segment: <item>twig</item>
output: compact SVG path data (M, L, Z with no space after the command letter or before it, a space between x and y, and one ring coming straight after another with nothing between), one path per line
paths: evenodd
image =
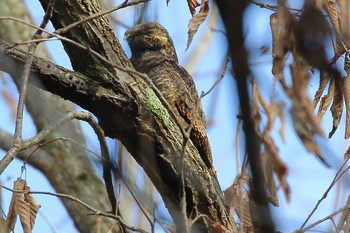
M154 233L155 233L155 225L157 221L156 214L157 203L155 203L153 209L153 220L151 226L151 232Z
M151 212L149 209L144 207L142 203L142 201L138 200L137 196L135 194L135 187L131 187L130 185L130 181L125 177L122 174L121 167L117 164L116 163L114 169L116 172L117 178L120 178L123 183L138 206L150 224L151 225L151 229L155 229L155 222L159 222L157 223L162 227L165 232L166 230L166 228L163 223L158 220L157 219L155 215L155 210L153 210L154 213L153 218L154 216L153 220L150 218L147 212ZM118 146L118 158L121 158L122 156L122 151L120 150L121 146ZM136 186L137 192L141 192L140 191ZM119 164L122 164L122 161L118 161ZM155 206L152 208L156 208L156 203Z
M37 43L32 42L34 43L30 43L28 50L28 56L26 62L25 62L23 71L21 79L22 80L22 84L20 88L20 94L18 103L17 107L16 122L14 140L13 146L18 147L22 142L23 115L24 105L26 95L27 91L27 85L30 72L30 69L34 58L33 54L37 44ZM50 17L51 19L54 3L55 5L55 0L51 0L48 8L44 15L43 20L39 28L44 28L48 24ZM43 31L39 29L37 29L32 38L33 40L41 35Z
M28 162L31 158L39 149L48 144L52 143L56 141L62 140L63 141L67 140L67 138L63 137L57 137L59 138L54 138L52 139L39 144L38 145L28 156L24 161L24 164L28 163Z
M237 166L237 170L238 176L241 176L242 172L241 165L241 161L240 144L240 134L241 136L240 132L242 128L242 120L240 119L238 119L238 121L236 133L236 152Z
M44 221L49 227L52 233L58 233L58 232L54 225L43 212L40 211L39 214Z
M295 232L303 232L303 229L304 227L311 217L323 200L327 198L328 194L333 187L337 182L345 173L350 167L348 167L343 171L342 171L347 162L349 161L350 157L348 157L343 163L341 167L339 169L331 183L325 192L322 196L318 201L314 208L303 223L300 228Z
M113 214L117 214L117 203L114 191L112 176L111 171L111 164L109 152L107 144L105 137L104 132L98 124L93 118L91 114L87 113L83 115L83 118L78 118L88 123L92 128L97 136L100 144L101 155L103 159L102 163L103 165L103 176L105 183L105 185L110 203L111 203L112 211Z
M215 225L215 221L214 223L207 215L203 214L198 214L200 215L197 215L189 225L189 229L191 230L193 224L197 221L201 219L206 219L213 225ZM225 232L222 228L220 232Z
M221 81L224 77L226 73L230 59L229 51L226 56L225 62L223 70L218 78L212 86L207 92L202 92L201 97L202 98L209 94Z
M238 213L241 220L241 224L239 229L239 233L242 233L244 229L243 228L242 224L243 222L242 220L244 215L243 210L244 212L244 203L243 188L243 184L242 179L244 170L241 167L241 162L240 143L240 133L242 126L242 120L240 119L238 119L238 121L236 133L236 151L237 167L237 178L238 176L237 182L238 192L239 204L240 208L238 209L239 213Z
M348 205L345 206L341 208L329 215L321 219L320 219L314 223L310 225L309 226L302 229L299 229L293 232L294 233L302 233L307 231L311 229L321 223L329 219L333 219L331 218L333 217L344 211L346 211L350 210L350 206Z
M117 175L123 179L121 179L129 192L132 197L135 201L138 206L143 214L146 218L150 224L152 229L153 225L152 227L152 221L150 217L149 217L141 203L137 198L135 194L130 186L128 181L124 179L122 175L120 174ZM118 165L116 165L116 169L117 173L119 173Z
M263 8L270 10L275 11L279 8L277 7L279 6L271 5L264 3L253 0L248 0L252 3L262 8ZM302 11L301 9L295 8L290 8L290 7L287 9L298 12Z
M193 126L193 121L195 120L192 120L188 128L185 133L183 140L181 152L180 165L180 175L179 179L180 179L181 190L180 203L179 202L180 207L181 215L183 218L184 227L180 230L185 233L188 232L188 223L186 205L187 207L186 198L185 182L184 177L184 157L186 148L189 141L191 131ZM196 115L197 109L197 104L195 104L193 117L197 116Z
M113 12L123 8L139 4L141 3L151 1L149 0L137 0L130 2L127 0L121 4L115 7L113 7L107 10L94 14L75 22L63 28L61 28L55 31L54 33L57 34L63 34L72 29L82 24L90 21L97 18Z
M17 153L26 149L27 149L32 146L39 143L47 136L58 129L61 126L67 122L73 119L77 119L84 118L87 113L81 112L72 111L64 116L63 118L58 121L53 125L43 130L36 135L31 138L27 140L22 142L18 147L11 147L4 157L0 162L0 175L1 175L10 162L13 160Z

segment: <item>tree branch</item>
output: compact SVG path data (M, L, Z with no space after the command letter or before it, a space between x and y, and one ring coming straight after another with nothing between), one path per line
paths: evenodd
M217 3L226 28L232 61L240 104L241 114L242 112L243 127L245 135L246 148L252 175L252 189L253 199L256 206L253 211L256 212L257 217L257 221L254 225L258 232L274 232L274 226L269 209L265 188L266 188L261 161L260 150L260 146L258 141L257 134L254 127L250 106L247 82L250 75L247 52L244 45L243 21L243 17L246 7L249 4L245 1L237 1L225 0L223 1L215 1Z

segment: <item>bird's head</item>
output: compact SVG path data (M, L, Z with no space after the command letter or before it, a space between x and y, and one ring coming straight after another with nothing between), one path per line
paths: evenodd
M124 39L128 42L133 56L139 54L146 52L153 52L151 51L159 52L167 58L177 60L177 58L173 42L168 33L166 29L159 24L152 22L147 23L139 24L133 27L126 31Z

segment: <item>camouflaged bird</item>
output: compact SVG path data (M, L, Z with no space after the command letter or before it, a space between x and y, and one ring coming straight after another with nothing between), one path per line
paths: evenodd
M135 69L140 72L146 73L162 94L171 107L174 114L178 114L177 117L183 129L187 130L191 123L193 124L190 134L190 139L197 149L201 157L211 174L216 174L212 164L212 157L211 150L206 131L206 121L201 103L193 80L186 70L178 64L178 60L173 42L165 28L157 23L145 23L137 25L126 32L125 37L130 47L132 54L131 61Z

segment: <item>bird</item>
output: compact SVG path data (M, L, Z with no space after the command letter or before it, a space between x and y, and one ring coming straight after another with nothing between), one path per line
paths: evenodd
M136 71L146 74L157 88L168 103L172 111L176 116L179 121L181 127L185 131L192 125L189 138L197 149L201 158L211 174L216 175L213 165L212 152L206 132L206 120L200 98L196 89L195 83L190 75L179 63L174 44L166 29L158 23L153 22L149 22L136 25L125 32L125 39L129 45L131 52L131 56L130 60Z

